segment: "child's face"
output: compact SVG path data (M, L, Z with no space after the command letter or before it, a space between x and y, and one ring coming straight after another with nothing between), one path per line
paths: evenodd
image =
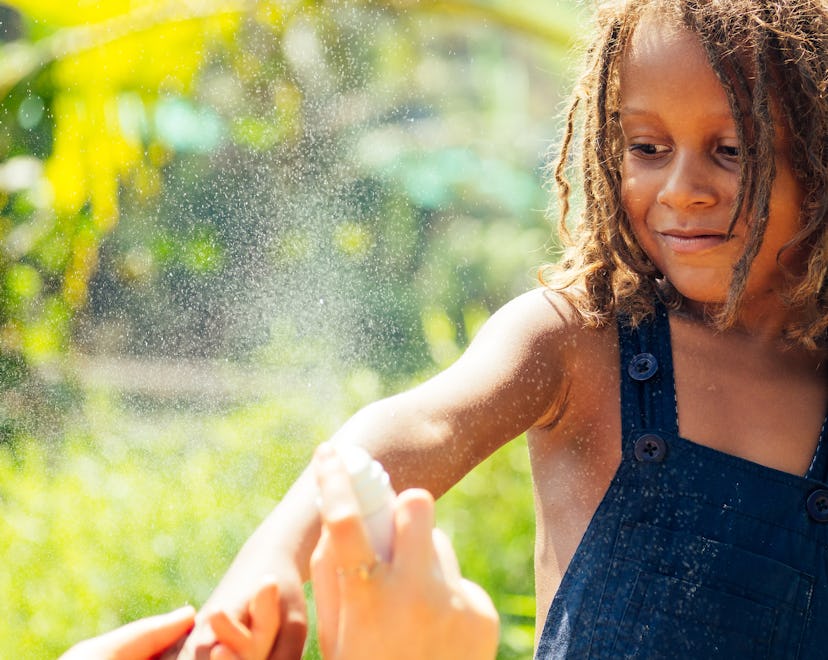
M703 303L721 303L726 299L733 267L743 251L747 230L745 220L739 220L729 241L726 235L739 184L739 151L736 127L725 92L714 73L696 36L683 28L672 29L647 18L637 28L621 68L620 88L621 96L620 118L624 139L622 166L622 200L638 242L660 271L687 300ZM783 132L776 130L776 175L771 194L770 217L760 252L751 266L745 301L757 300L781 290L785 284L777 263L777 252L798 231L802 190L794 176ZM797 257L785 252L785 266L799 272Z

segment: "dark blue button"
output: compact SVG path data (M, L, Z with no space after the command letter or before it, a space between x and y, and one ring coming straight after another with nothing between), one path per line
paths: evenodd
M666 456L667 446L663 438L656 434L648 433L641 436L635 441L634 450L634 454L637 460L641 462L662 462Z
M806 505L808 513L812 519L818 522L828 522L828 490L824 489L817 489L810 494L807 499Z
M658 362L654 355L645 352L635 355L631 360L628 366L628 373L633 380L640 381L644 381L652 377L656 372L658 368Z

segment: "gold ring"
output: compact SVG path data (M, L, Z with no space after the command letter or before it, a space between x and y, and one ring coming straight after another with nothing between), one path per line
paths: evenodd
M380 558L375 556L371 562L360 562L359 565L353 568L348 568L336 567L336 574L341 577L356 576L365 581L371 578L374 572L380 564Z

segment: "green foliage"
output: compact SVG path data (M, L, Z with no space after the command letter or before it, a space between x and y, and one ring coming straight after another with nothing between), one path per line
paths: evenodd
M0 447L0 555L4 556L0 580L0 644L4 657L53 658L74 643L135 619L205 600L243 542L307 463L313 446L330 434L332 423L322 424L311 400L297 396L267 401L223 414L191 416L177 413L148 420L100 394L87 408L87 426L73 430L58 449L30 442L16 452ZM531 486L524 442L514 442L461 482L438 506L439 522L454 541L464 574L484 586L493 597L502 619L500 658L520 658L531 654L533 635ZM359 388L366 375L355 374L348 387L357 399L376 393ZM305 657L315 658L318 652L312 642Z
M250 306L249 290L279 280L284 289L337 272L331 298L352 300L354 289L364 304L343 323L361 338L343 344L341 351L388 373L406 374L425 366L419 310L434 283L460 283L437 294L453 322L470 302L491 309L531 281L526 269L493 249L498 241L540 247L545 226L536 144L515 145L515 132L543 131L550 121L527 116L533 106L556 103L555 72L571 42L572 10L539 2L299 2L220 0L192 4L161 0L74 5L52 0L15 0L0 7L14 41L0 48L4 134L0 144L0 279L9 295L0 297L0 351L33 368L64 369L63 358L76 342L95 343L94 331L116 303L126 331L117 351L171 354L241 354L261 343L267 327L228 325L222 319ZM445 257L468 262L449 278L434 269L445 233L476 233L475 223L498 225L470 255L449 250ZM176 305L175 291L194 303L172 324L151 310ZM188 347L169 337L184 332L201 335ZM155 342L140 324L150 317ZM219 317L207 341L204 325ZM243 291L217 285L231 281Z
M311 447L328 433L300 400L271 401L222 416L188 417L179 415L150 423L100 399L91 408L94 427L72 432L61 447L50 450L34 442L15 452L0 448L0 552L5 566L0 574L0 647L4 657L53 658L73 643L133 619L205 600L246 537L273 506L309 459Z
M49 0L14 0L0 5L6 43L0 46L0 557L0 652L4 657L51 658L71 643L137 617L204 600L247 535L294 478L316 444L357 407L452 361L495 307L528 287L550 244L540 170L546 145L556 134L556 116L577 17L572 5L533 0L336 0L112 0L80 4ZM501 658L526 657L532 648L532 515L525 444L517 441L468 476L439 506L441 524L452 534L464 572L491 592L503 619ZM220 412L215 401L203 408L186 397L160 403L153 391L121 395L83 376L84 355L210 361L250 372L239 407ZM249 394L274 374L284 381L279 398Z

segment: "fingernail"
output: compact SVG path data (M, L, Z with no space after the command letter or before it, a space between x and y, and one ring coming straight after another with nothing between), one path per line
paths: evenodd
M325 476L330 474L337 469L338 461L341 460L334 445L327 442L318 446L314 454L313 460L314 470L317 480L324 475Z
M195 607L191 605L185 605L169 613L171 617L178 618L194 618L197 612Z

